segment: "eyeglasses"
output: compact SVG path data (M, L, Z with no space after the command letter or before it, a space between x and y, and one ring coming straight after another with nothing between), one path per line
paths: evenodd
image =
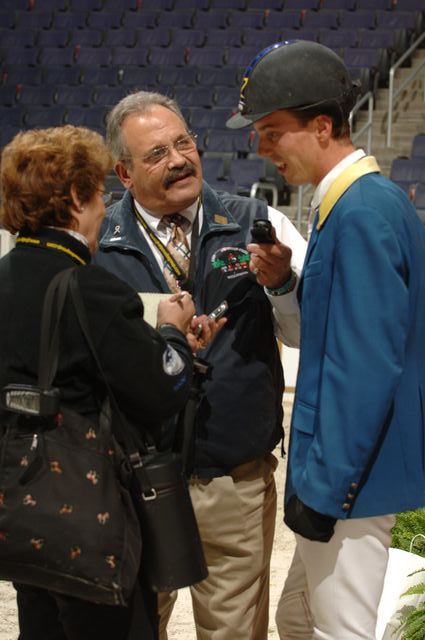
M102 194L101 195L105 207L110 205L112 203L113 199L113 193L111 192L107 192L100 189L98 189L98 192Z
M196 143L197 135L191 132L186 135L179 138L173 143L153 148L149 153L141 157L142 161L152 166L157 165L164 161L169 155L172 150L176 150L178 153L183 154L193 151L196 147Z

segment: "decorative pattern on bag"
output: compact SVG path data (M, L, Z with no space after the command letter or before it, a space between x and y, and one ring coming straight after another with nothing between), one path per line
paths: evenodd
M0 443L0 578L34 585L96 602L108 604L124 604L134 586L138 573L141 549L141 539L138 521L128 491L121 481L120 466L124 459L112 438L109 428L103 429L71 410L64 409L56 422L48 425L46 419L19 417L17 423L5 431Z

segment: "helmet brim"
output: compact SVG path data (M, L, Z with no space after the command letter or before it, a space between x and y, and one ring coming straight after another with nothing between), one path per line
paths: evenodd
M239 113L234 114L233 116L226 121L226 127L230 129L238 129L250 126L255 122L272 113L272 111L264 113L257 114L250 116L245 116Z

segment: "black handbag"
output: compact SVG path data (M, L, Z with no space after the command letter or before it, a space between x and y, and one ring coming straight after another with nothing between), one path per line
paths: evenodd
M6 412L0 429L0 579L23 583L94 602L113 605L125 605L134 587L140 566L141 548L140 527L129 490L125 483L127 460L113 436L107 414L102 412L98 420L91 420L68 408L60 407L53 411L57 394L51 386L57 367L59 322L72 268L55 276L48 288L43 311L38 386L10 385L2 391L3 406L17 413Z
M158 452L148 433L141 432L141 437L145 442L143 452L134 440L110 388L91 339L87 316L76 278L72 277L70 284L70 288L79 322L93 356L102 375L118 422L114 424L114 432L126 451L132 470L132 495L139 518L143 543L141 571L154 591L168 591L192 585L206 578L208 573L198 528L188 488L183 461L187 458L183 445L183 460L180 453L171 451ZM197 401L198 390L195 385L191 390L191 398L184 412L186 432L192 430L194 417L193 404ZM189 438L189 434L185 434L185 439ZM199 379L195 373L194 380Z

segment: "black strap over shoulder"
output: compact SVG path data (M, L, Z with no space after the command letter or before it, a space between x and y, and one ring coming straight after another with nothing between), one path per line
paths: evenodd
M43 306L41 328L38 383L41 389L49 390L56 374L58 364L59 342L59 325L68 289L70 291L79 323L87 344L105 384L110 401L119 422L119 433L117 433L117 424L114 425L115 435L123 445L134 469L137 470L138 479L142 490L148 492L153 489L143 466L142 457L124 417L119 407L101 364L92 340L86 311L78 283L76 266L57 273L50 283L46 293ZM153 443L149 442L147 448L150 453L156 453L156 449ZM145 433L146 438L150 442L149 435Z
M52 382L56 374L58 363L59 337L59 325L70 279L74 273L75 267L71 267L55 275L49 285L45 295L42 313L38 375L38 385L44 389L51 387Z

